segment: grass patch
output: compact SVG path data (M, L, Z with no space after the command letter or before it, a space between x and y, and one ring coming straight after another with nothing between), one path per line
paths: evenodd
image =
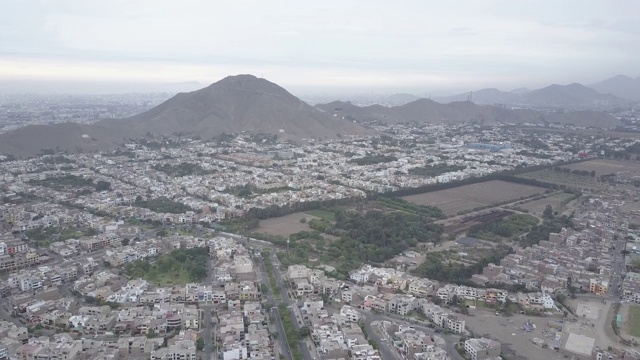
M335 221L335 213L325 210L320 209L316 209L314 210L306 211L307 214L321 218L330 221Z
M628 327L628 331L629 335L636 337L640 337L640 306L635 306L631 305L629 309Z

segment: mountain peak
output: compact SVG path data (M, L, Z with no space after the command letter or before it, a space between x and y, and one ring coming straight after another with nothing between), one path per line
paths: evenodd
M280 86L263 78L259 78L250 74L240 74L238 75L228 76L209 86L208 89L218 89L222 88L226 89L250 92L262 93L276 95L294 96Z

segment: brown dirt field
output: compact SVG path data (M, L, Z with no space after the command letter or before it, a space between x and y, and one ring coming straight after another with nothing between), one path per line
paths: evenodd
M493 180L485 182L457 187L455 188L408 196L403 197L404 200L420 205L427 205L439 207L447 216L455 215L459 212L511 200L515 201L523 197L527 197L538 193L543 194L546 189L538 187L497 180Z
M307 223L300 223L300 219L304 218L308 221L312 219L319 219L319 218L303 212L296 213L284 216L260 221L259 227L254 231L258 233L266 233L272 235L288 236L301 231L309 231L311 230Z
M599 159L597 160L591 160L583 162L567 165L563 165L560 167L565 167L574 170L583 170L590 171L595 170L596 176L605 175L621 171L631 170L636 172L640 171L640 163L630 161L626 161L608 160Z
M551 205L554 210L562 212L564 207L562 206L562 202L567 199L573 196L572 194L564 193L559 193L561 194L556 194L543 199L534 201L521 205L517 205L518 208L526 209L533 215L541 215L545 209L547 205Z

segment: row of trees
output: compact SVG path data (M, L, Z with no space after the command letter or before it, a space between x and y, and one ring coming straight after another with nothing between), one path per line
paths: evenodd
M163 172L171 176L177 177L181 177L191 175L204 175L212 173L204 169L198 164L190 163L186 162L182 162L177 165L165 164L157 164L152 167L158 171Z
M596 177L596 173L595 170L590 171L586 170L580 170L576 169L572 170L568 168L556 167L552 169L556 172L570 173L575 175Z
M458 171L463 170L467 167L464 166L454 165L438 164L433 165L429 165L422 167L418 167L409 169L409 174L416 175L426 177L433 177L438 176L445 173Z
M135 201L135 205L141 207L146 208L152 211L159 213L163 213L182 214L188 211L195 211L194 209L182 203L174 201L165 197L161 197L153 199L146 200L142 200L142 197L137 197Z
M373 156L366 156L359 158L352 159L347 162L354 163L358 165L371 165L375 164L392 162L398 160L397 157L388 155L377 155Z
M266 208L252 208L247 211L245 217L249 219L265 219L283 216L294 213L326 208L333 208L337 206L353 204L366 201L366 199L357 197L351 198L335 199L320 201L313 201L292 203L282 206L273 205Z
M418 205L407 201L401 198L393 197L388 197L382 196L376 199L378 202L391 209L398 210L414 214L436 219L441 219L445 217L444 213L438 207L432 206Z

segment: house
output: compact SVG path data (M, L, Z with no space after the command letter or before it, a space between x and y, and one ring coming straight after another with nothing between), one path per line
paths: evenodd
M465 341L465 352L469 355L472 360L481 360L496 359L501 353L501 344L497 341L485 338L474 338Z

